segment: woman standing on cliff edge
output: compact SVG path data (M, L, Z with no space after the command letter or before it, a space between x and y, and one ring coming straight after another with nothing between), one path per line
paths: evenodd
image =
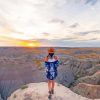
M48 80L48 85L49 93L49 97L47 98L51 98L51 95L54 94L54 89L55 81L54 80L56 79L57 75L57 69L59 65L59 63L58 56L57 56L53 53L55 53L54 47L53 49L52 47L48 49L48 54L45 58L45 66L46 72L46 76Z

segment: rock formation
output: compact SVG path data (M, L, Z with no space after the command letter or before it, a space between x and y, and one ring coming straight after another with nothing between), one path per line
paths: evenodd
M27 85L26 88L21 88L16 91L12 94L11 95L7 100L48 100L48 92L47 83L43 82L39 83L32 83ZM55 93L56 94L52 95L52 100L92 100L81 96L77 94L76 94L69 89L60 84L56 83L55 86ZM95 98L94 100L96 100Z
M93 85L85 83L81 83L77 84L77 85L73 87L73 91L78 94L83 96L86 97L90 98L94 100L94 98L96 98L100 100L100 85Z
M96 73L90 76L86 76L78 79L79 80L76 80L75 84L82 83L86 83L96 85L100 85L100 71L97 71Z
M48 48L30 48L32 49L26 48L0 48L0 93L3 100L6 100L9 95L21 86L25 84L39 82L46 82L46 79L44 69L44 65L42 61L41 67L39 63L39 69L37 65L39 59L41 62L46 54L46 49ZM59 73L57 78L56 81L57 82L63 85L68 87L72 87L84 82L85 81L86 83L100 85L99 76L100 74L96 75L95 74L96 72L100 70L100 60L99 58L92 60L93 59L86 60L88 59L78 59L74 57L74 55L75 53L79 55L80 54L86 53L85 50L84 51L82 47L82 51L76 49L77 52L74 51L73 48L71 50L73 51L71 55L66 54L69 52L65 50L70 50L71 49L63 48L58 49L61 50L56 54L59 56L60 60L60 65L58 69L58 73ZM100 50L97 51L99 51L98 53L100 54ZM65 55L63 51L63 49L65 52ZM90 51L86 52L89 53ZM34 59L34 63L33 61Z

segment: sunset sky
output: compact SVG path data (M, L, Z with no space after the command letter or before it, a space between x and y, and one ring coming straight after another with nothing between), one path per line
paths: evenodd
M38 46L52 46L71 47L100 47L100 0L0 0L0 46L33 46L31 47Z

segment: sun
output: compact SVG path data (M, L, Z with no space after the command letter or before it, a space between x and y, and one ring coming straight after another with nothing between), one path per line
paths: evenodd
M35 47L37 45L33 43L29 43L28 46L31 47Z
M41 45L42 44L36 41L16 41L18 42L14 42L18 45L24 47L40 47Z
M40 45L40 43L34 42L30 43L27 43L27 47L39 47Z

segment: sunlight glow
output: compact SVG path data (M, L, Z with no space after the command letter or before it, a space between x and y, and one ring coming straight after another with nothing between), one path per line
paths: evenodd
M34 42L30 43L25 43L24 46L31 47L39 47L40 45L40 43Z
M0 0L0 46L23 46L28 47L47 46L84 46L98 46L100 43L100 12L100 0ZM76 45L73 44L75 43Z
M32 47L36 46L36 44L30 43L29 42L28 46Z

